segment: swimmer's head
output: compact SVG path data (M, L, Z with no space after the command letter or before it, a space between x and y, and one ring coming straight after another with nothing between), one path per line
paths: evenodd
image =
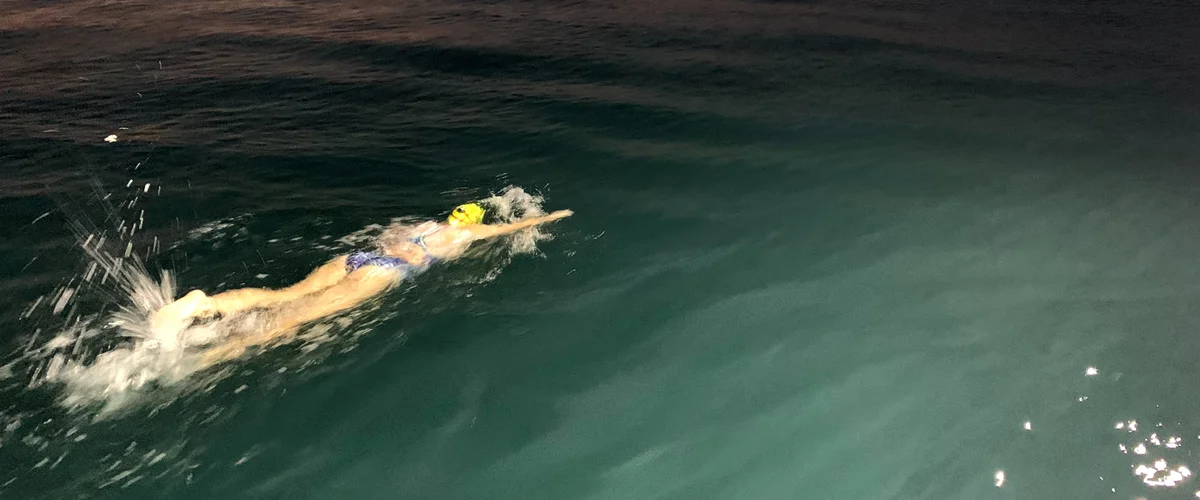
M481 223L484 217L485 211L483 207L475 203L467 203L457 207L452 211L447 220L447 223L452 226L468 225Z

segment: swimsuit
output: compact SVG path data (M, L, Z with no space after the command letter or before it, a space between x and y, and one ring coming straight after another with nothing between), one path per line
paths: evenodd
M413 264L403 258L386 256L376 252L356 252L346 256L346 269L348 274L364 266L375 266L387 269L395 269L405 272L412 271L419 272L425 270L439 259L432 256L424 241L425 237L442 229L441 224L433 224L432 229L427 229L409 240L425 251L421 264Z
M348 273L356 270L364 266L376 266L384 268L396 268L403 269L409 267L415 267L403 258L383 256L375 252L356 252L346 256L346 269Z
M417 245L424 250L425 254L423 258L423 265L428 265L434 263L437 259L433 257L426 245L424 238L427 236L439 231L444 227L440 224L432 224L432 227L423 231L415 237L409 239L409 241Z

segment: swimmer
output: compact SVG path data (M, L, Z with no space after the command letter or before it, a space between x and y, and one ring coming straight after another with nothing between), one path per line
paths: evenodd
M206 350L202 355L202 364L207 366L240 356L247 348L290 335L304 324L351 309L384 292L404 279L428 269L432 264L459 258L473 242L511 233L570 216L574 212L565 210L506 224L483 224L485 209L476 203L468 203L454 208L445 222L429 221L413 227L407 238L397 241L381 241L377 252L357 252L333 258L296 284L280 289L249 288L233 290L210 296L197 289L150 314L150 331L160 339L170 339L170 344L177 344L177 336L196 319L218 316L226 317L255 309L271 309L270 322L252 333L239 335Z

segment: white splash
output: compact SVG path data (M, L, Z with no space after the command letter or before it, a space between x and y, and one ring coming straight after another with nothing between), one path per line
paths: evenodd
M542 205L544 201L541 196L529 194L520 187L511 186L504 189L500 194L491 196L481 201L500 223L509 223L528 218L545 215ZM515 253L521 254L536 252L536 244L540 241L549 240L551 236L537 227L512 234L508 239L510 249Z
M106 411L122 407L136 397L136 392L153 384L169 385L182 380L195 371L196 364L187 362L181 347L188 343L188 337L180 337L181 332L151 332L147 321L150 314L174 299L174 280L168 271L157 281L152 278L136 255L122 254L118 257L103 246L104 236L89 235L81 246L90 261L88 277L102 281L112 296L126 299L117 311L107 316L94 316L79 320L76 327L64 330L42 346L40 354L50 358L42 374L42 381L62 384L64 388L63 405L73 408L103 401ZM84 345L86 340L94 338L123 339L117 347L89 357Z

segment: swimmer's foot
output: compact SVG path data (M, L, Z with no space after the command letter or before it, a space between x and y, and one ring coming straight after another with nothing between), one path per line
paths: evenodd
M194 290L183 297L163 307L151 314L149 321L150 332L166 347L173 348L178 344L178 334L190 325L192 319L211 315L215 313L212 299L199 290Z

